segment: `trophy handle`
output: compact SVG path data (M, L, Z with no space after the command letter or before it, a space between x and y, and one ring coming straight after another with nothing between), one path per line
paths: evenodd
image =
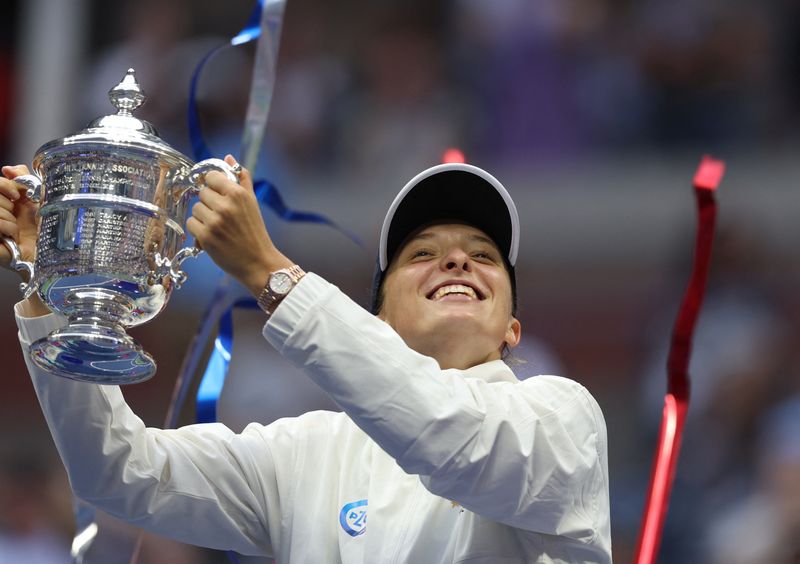
M165 276L169 276L176 288L180 288L189 276L184 271L180 270L180 266L186 259L194 257L203 252L201 248L194 246L189 246L179 250L172 259L163 256L159 253L155 253L154 257L156 269L148 275L148 284L154 284Z
M27 174L18 176L13 179L14 182L26 188L26 197L30 200L36 203L39 203L41 198L42 185L42 181L36 174Z
M20 290L23 294L24 298L28 298L36 289L36 285L33 281L34 277L34 263L22 260L20 248L14 239L7 236L3 236L2 241L8 248L12 255L9 267L19 272L28 271L30 283L20 283ZM35 203L39 203L41 196L42 181L39 177L33 174L19 176L13 179L14 182L26 188L26 197Z
M214 158L210 158L201 161L192 166L189 172L189 179L194 188L195 192L198 192L205 187L204 176L207 172L216 171L221 172L226 175L229 180L238 183L238 174L237 170L222 159Z
M8 248L12 255L9 267L20 272L27 271L29 274L29 279L32 281L34 277L34 263L22 260L19 247L13 238L6 236L2 236L2 241ZM23 294L24 298L28 298L34 291L37 287L31 282L21 282L19 288Z
M148 281L152 283L165 275L169 275L176 288L180 288L183 283L187 280L188 276L184 271L180 270L180 266L186 259L198 256L203 250L197 246L189 246L179 250L171 260L157 253L155 254L156 271L150 274ZM188 178L192 186L191 190L196 194L206 187L204 177L208 172L215 171L222 172L230 180L238 183L240 167L233 167L223 160L216 158L210 158L200 161L191 167Z

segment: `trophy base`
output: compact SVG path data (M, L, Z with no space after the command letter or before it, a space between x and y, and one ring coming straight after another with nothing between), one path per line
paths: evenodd
M31 344L30 349L31 358L38 367L51 374L79 381L101 384L129 384L141 382L152 377L156 371L156 364L152 357L118 326L93 323L80 323L69 325Z

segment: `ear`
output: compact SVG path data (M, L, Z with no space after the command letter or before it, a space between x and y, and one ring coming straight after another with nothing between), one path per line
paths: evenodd
M506 345L510 348L516 347L519 343L521 339L521 324L519 320L512 316L510 319L508 327L505 336L504 341Z

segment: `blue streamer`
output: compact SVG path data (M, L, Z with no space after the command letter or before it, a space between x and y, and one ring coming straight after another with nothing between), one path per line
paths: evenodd
M213 49L203 57L194 70L191 78L188 105L188 125L193 155L196 161L200 161L211 157L211 153L206 144L202 132L196 100L197 87L201 72L208 61L221 50L229 45L225 44Z
M216 405L226 377L233 345L231 308L229 307L221 317L219 334L215 341L215 347L198 390L197 403L197 421L202 422L216 421ZM213 49L205 55L194 70L191 80L188 107L188 124L193 154L196 162L211 157L211 153L203 137L196 97L200 74L208 61L224 48L246 44L258 38L261 32L261 18L264 0L258 0L244 28L226 44ZM205 330L209 329L208 324L212 323L211 313L216 303L225 298L221 283L211 304L207 310L203 324ZM181 398L180 405L172 409L176 418L185 397L186 385L177 394ZM231 564L240 564L236 552L230 550L225 552ZM190 378L178 378L188 385Z
M260 35L260 26L257 31L253 30L252 25L257 25L260 20L260 15L264 0L260 0L251 17L251 22L228 44L218 46L205 55L198 64L193 73L191 80L188 107L188 124L193 154L196 161L211 158L212 154L203 136L196 99L197 89L200 75L207 62L221 50L232 45L240 45L255 39ZM361 248L365 249L363 242L353 233L337 224L322 214L294 210L288 207L276 186L264 179L254 181L254 188L259 199L263 203L285 221L314 223L327 225L345 235ZM233 43L237 38L241 38L238 43Z
M212 154L203 136L197 104L197 90L200 76L207 62L222 50L228 47L242 45L258 38L261 34L261 22L264 0L258 0L245 26L229 43L221 45L213 49L203 57L194 70L191 80L188 104L188 125L193 155L196 161L211 158ZM254 181L254 188L260 201L275 212L281 218L290 222L304 222L328 225L342 233L364 250L364 243L356 235L340 226L322 214L291 210L285 203L283 198L277 188L272 183L262 179Z
M226 379L233 349L233 310L238 308L253 309L258 307L256 301L251 298L244 298L233 301L220 315L220 310L229 299L231 290L223 288L226 277L224 277L205 313L200 329L187 354L179 379L179 386L170 409L175 420L185 398L193 372L202 350L201 336L209 335L215 316L219 315L218 334L199 386L196 399L196 419L199 423L217 421L217 403ZM188 106L188 124L193 156L198 161L211 157L212 153L203 136L197 101L197 92L200 76L208 61L225 48L246 44L261 36L261 24L265 0L258 0L244 28L227 43L213 49L203 57L194 70L191 79ZM259 201L285 221L314 223L327 225L341 232L363 249L364 245L356 235L341 227L322 214L294 210L288 207L277 188L267 180L260 179L254 182L254 190ZM235 564L239 562L235 553L227 551L228 558Z
M233 351L233 310L238 308L253 309L258 307L256 301L251 298L237 299L226 308L224 304L229 301L232 290L226 287L227 276L223 278L205 313L199 330L188 351L179 377L175 395L170 410L175 420L180 411L202 350L202 343L210 332L215 316L219 315L218 334L199 386L196 399L196 420L201 423L217 421L217 404L225 383ZM208 61L225 48L246 44L260 37L262 31L261 26L265 0L258 0L244 28L226 44L214 48L201 59L191 77L188 107L188 124L193 155L197 162L213 155L203 136L197 103L197 89L201 73ZM267 180L261 179L254 182L254 190L259 201L268 207L283 220L291 222L307 222L327 225L341 232L363 249L364 245L356 235L338 225L322 214L294 210L288 207L277 188ZM235 552L225 551L232 564L238 564L239 560ZM219 314L221 307L226 309Z
M221 45L213 49L203 57L194 70L191 78L188 105L188 125L193 155L196 161L204 160L212 156L203 136L196 100L197 89L201 73L208 61L219 52L227 47L243 45L257 39L261 33L261 18L265 0L258 0L243 29L226 44Z
M286 205L279 191L273 184L266 180L261 179L254 182L254 190L259 201L264 204L283 220L291 222L302 222L322 224L327 225L339 231L350 239L365 251L365 246L359 237L353 233L337 224L322 214L311 212L293 210Z
M254 7L243 29L235 36L230 41L230 45L235 46L245 44L258 38L261 33L261 22L264 5L264 0L258 0L257 4Z
M251 298L243 298L236 301L227 308L220 318L218 334L197 393L196 406L196 418L198 423L213 422L217 421L217 402L221 393L227 374L233 351L233 327L232 316L233 310L238 308L247 309L258 309L257 302Z
M251 298L243 298L232 303L220 316L217 336L198 389L196 400L196 418L198 422L213 422L217 420L216 406L226 379L233 349L233 331L232 314L234 309L239 308L254 309L258 307L256 301ZM328 225L342 232L363 249L364 246L357 236L340 227L324 216L311 212L295 211L286 206L278 190L266 180L260 180L255 183L254 188L258 200L266 205L281 218L287 221L301 221ZM209 323L213 321L207 316L203 323Z

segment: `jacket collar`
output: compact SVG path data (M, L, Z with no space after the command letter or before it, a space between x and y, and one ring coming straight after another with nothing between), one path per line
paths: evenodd
M460 371L463 377L480 379L489 383L505 381L508 382L516 382L520 381L516 377L513 372L503 360L494 360Z

